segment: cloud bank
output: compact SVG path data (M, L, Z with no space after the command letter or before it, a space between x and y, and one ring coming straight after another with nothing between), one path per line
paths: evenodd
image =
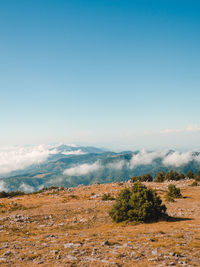
M130 161L129 166L129 168L133 169L134 168L137 166L142 165L152 164L153 161L157 158L163 158L167 153L167 151L166 150L160 151L156 151L150 152L143 150L142 150L137 154L133 155L133 156Z
M0 192L3 191L7 191L8 189L6 183L4 181L0 181Z
M100 162L96 162L92 164L84 164L76 165L73 167L66 169L63 174L71 176L75 176L86 175L89 173L96 171L101 167L99 163Z
M86 175L92 172L98 171L99 169L106 168L114 169L119 170L123 168L127 164L124 160L120 160L120 161L109 163L105 165L101 165L99 161L97 161L92 164L78 164L73 166L73 167L67 169L62 173L65 175L73 176L77 176Z
M0 174L4 174L8 173L12 171L19 170L23 169L31 165L38 164L39 164L47 160L48 156L52 154L56 154L57 152L55 149L51 150L47 147L40 145L41 146L29 147L15 147L0 149Z
M160 159L162 164L165 166L179 167L187 164L193 160L200 162L200 155L197 154L191 151L187 152L182 152L174 151L172 152L168 150L150 151L141 150L141 151L136 154L134 154L130 160L130 161L121 160L103 165L98 161L97 161L92 164L78 164L73 166L73 167L67 169L62 173L65 175L73 176L77 176L86 175L92 172L98 171L99 169L106 168L121 170L124 166L128 169L133 169L141 165L147 165L152 164L155 159Z
M97 161L91 164L88 163L75 165L65 170L64 173L65 175L74 176L86 175L89 173L94 172L102 168L107 168L111 169L120 170L123 168L132 169L136 168L137 166L144 165L152 164L154 160L159 158L164 166L168 166L179 167L187 164L192 160L200 162L200 155L191 151L187 152L183 152L164 150L152 151L140 150L137 154L133 154L131 159L128 161L124 160L120 160L109 163L105 165L100 162L102 161ZM0 149L0 175L8 174L13 171L20 170L24 169L30 166L42 163L46 161L50 155L60 153L55 147L49 146L39 145L41 146L23 147L15 147ZM73 151L68 151L66 150L62 152L65 155L76 155L87 154L77 147L77 149ZM0 188L7 189L5 184L1 180ZM192 126L187 130L192 130L196 131L200 128ZM22 185L23 188L27 185ZM28 189L26 190L31 190L30 188Z
M163 160L163 164L167 166L172 166L179 167L185 165L191 161L194 160L198 159L198 157L195 157L191 151L187 152L182 152L184 153L178 152L176 151L171 154L167 155Z
M123 160L121 160L119 161L110 163L105 166L108 168L119 170L123 168L125 166L126 166L127 163Z
M191 132L198 132L200 131L200 127L197 125L189 125L185 128L181 129L165 129L159 132L162 134L172 134L176 133Z
M27 184L23 183L22 183L19 188L19 190L20 190L26 193L30 193L34 191L34 187L31 186Z

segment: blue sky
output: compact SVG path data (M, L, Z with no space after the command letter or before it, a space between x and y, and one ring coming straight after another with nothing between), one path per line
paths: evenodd
M0 1L0 130L0 146L62 142L95 145L118 149L159 148L163 147L180 148L199 148L200 132L200 20L200 1L168 0L159 1L153 0L112 0L99 1L91 0L77 1L71 0L17 0Z

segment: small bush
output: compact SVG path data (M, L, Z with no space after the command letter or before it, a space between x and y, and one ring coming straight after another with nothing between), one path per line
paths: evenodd
M102 199L104 201L115 200L115 198L110 195L112 194L109 193L107 194L103 194Z
M190 186L194 187L197 186L198 186L198 185L197 181L194 181Z
M196 175L190 170L189 170L186 175L186 177L190 178L191 179L195 179Z
M165 173L163 170L162 172L158 172L154 181L155 182L164 182L165 178Z
M185 175L183 173L179 174L178 172L170 170L170 171L166 173L165 178L165 180L171 181L172 180L177 181L185 178Z
M0 194L0 198L5 198L10 197L11 198L12 197L24 195L25 193L21 191L15 191L9 192L1 191Z
M168 186L168 191L166 195L167 200L168 199L173 198L181 198L182 196L180 190L180 188L177 188L175 185L171 184Z
M152 182L153 181L153 177L149 174L143 174L145 175L131 177L130 180L132 182L138 182L136 181L145 182Z
M171 202L175 202L174 198L172 197L167 194L165 197L166 201Z
M126 221L147 222L151 222L156 221L162 217L166 211L166 206L162 205L162 201L153 189L149 189L144 185L139 182L133 184L132 190L126 189L128 188L122 190L117 197L115 203L109 213L114 222L119 222Z
M196 175L195 180L199 182L200 180L200 170L198 170L198 175Z

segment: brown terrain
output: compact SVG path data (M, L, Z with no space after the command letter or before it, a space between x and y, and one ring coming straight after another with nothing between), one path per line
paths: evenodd
M109 193L114 197L123 188L133 186L129 183L116 183L86 186L64 189L54 189L39 193L4 199L0 199L0 266L124 266L200 266L200 186L194 187L189 186L193 181L183 180L175 183L180 188L183 198L178 199L174 202L166 203L164 197L169 183L143 183L150 187L154 188L162 198L167 207L167 213L175 219L168 221L163 221L149 224L113 223L107 212L115 201L102 201L101 198L104 193Z

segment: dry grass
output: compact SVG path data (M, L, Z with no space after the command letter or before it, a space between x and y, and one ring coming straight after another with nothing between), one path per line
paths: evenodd
M188 264L188 266L200 266L200 255L199 251L200 247L200 205L200 187L190 187L191 181L181 181L176 183L185 198L179 199L172 203L166 203L168 214L178 219L169 222L164 221L148 224L127 224L123 223L119 224L113 223L108 215L108 211L115 201L102 201L101 198L104 193L109 193L114 197L123 187L132 187L128 182L121 185L114 183L101 185L81 186L74 188L73 192L67 192L63 190L57 192L51 191L35 194L22 196L13 198L12 201L17 208L13 210L10 199L0 199L0 266L35 266L39 264L42 266L143 266L167 266L173 263L177 266L182 266ZM144 183L148 186L154 187L164 201L164 196L167 190L168 183ZM14 215L22 215L22 220L16 221ZM108 244L101 244L108 240ZM29 218L24 221L23 218Z

